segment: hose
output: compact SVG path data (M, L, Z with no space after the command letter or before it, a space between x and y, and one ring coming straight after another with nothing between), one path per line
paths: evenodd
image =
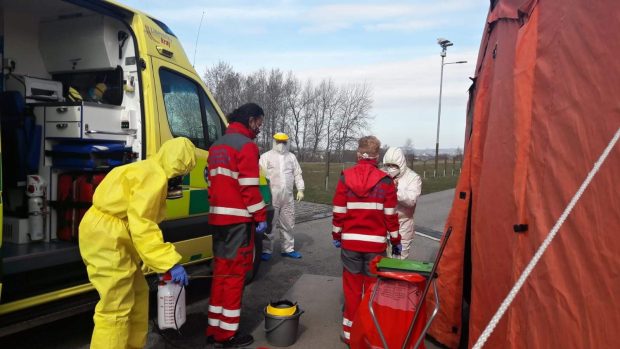
M229 277L241 277L241 275L233 274L214 275L210 274L212 275L190 275L189 278L190 280L199 279L221 278L220 277L226 278Z

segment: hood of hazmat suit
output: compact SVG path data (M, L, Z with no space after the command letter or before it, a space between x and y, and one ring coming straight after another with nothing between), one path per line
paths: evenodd
M399 174L393 179L398 182L397 191L399 217L403 217L412 218L417 200L417 199L421 193L421 180L420 176L408 167L406 162L406 158L401 148L395 147L390 147L386 152L383 159L383 163L397 165L400 170Z
M409 251L409 247L414 236L414 214L417 200L421 193L422 182L420 176L411 169L407 167L406 158L401 148L395 147L390 147L386 152L383 159L383 164L391 164L398 165L400 172L394 179L397 184L397 197L398 203L396 209L399 217L401 240L403 247L403 251L400 258L406 258Z
M265 153L260 156L259 164L265 173L266 178L269 180L269 184L272 196L272 204L276 207L281 207L288 203L294 202L294 186L299 191L304 191L305 185L302 176L302 170L294 154L288 151L288 143L282 152L280 149L279 151L275 139L273 145L273 149Z

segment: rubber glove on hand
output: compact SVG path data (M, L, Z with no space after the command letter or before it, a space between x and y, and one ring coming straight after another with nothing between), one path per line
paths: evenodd
M189 282L189 278L183 266L179 265L176 265L168 271L170 272L173 281L184 285L187 286Z
M402 249L402 244L392 245L392 255L399 256L401 255Z
M341 241L337 240L333 240L332 242L334 246L335 247L337 248L341 248Z
M303 200L304 198L304 192L302 191L298 191L297 194L296 199L298 202Z
M262 234L266 232L268 227L267 222L263 221L264 222L259 222L256 227L256 233L258 234Z

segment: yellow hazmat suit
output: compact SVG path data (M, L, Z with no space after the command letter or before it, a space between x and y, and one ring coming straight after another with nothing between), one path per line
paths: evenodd
M165 217L168 179L189 173L195 165L195 147L188 139L180 137L165 142L157 154L145 160L115 168L104 179L95 191L92 206L86 213L79 226L79 245L81 255L87 267L89 279L99 293L100 299L95 309L94 321L95 325L90 348L120 349L127 348L144 348L148 327L148 286L140 267L140 261L155 272L164 273L177 264L181 258L171 243L165 243L158 225Z

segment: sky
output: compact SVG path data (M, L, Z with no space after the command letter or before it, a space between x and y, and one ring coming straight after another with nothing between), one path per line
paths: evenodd
M340 85L367 83L372 89L373 103L371 128L367 133L377 135L385 145L401 146L410 138L416 149L435 148L437 127L441 62L441 48L437 43L437 38L447 38L455 44L448 48L446 62L467 60L466 64L444 65L443 89L439 148L463 148L467 94L474 73L477 56L489 4L489 0L413 0L403 1L381 0L345 0L335 1L313 0L125 0L121 2L141 10L166 23L180 40L188 56L201 76L205 70L220 61L227 62L238 72L251 73L262 68L291 71L299 78L316 82L330 78Z

